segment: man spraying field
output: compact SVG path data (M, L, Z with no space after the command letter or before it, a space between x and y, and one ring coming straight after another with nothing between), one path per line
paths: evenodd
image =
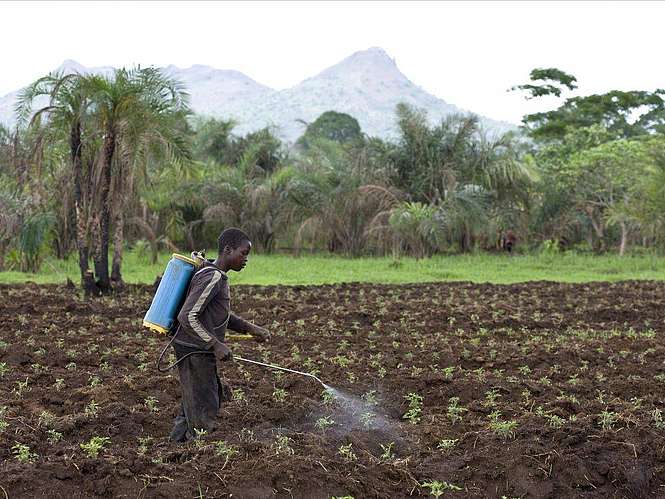
M217 414L224 397L220 380L217 373L217 363L232 360L232 353L224 342L226 329L254 336L257 341L265 341L270 338L267 330L244 320L230 311L230 292L227 275L228 270L239 272L246 266L252 243L244 232L235 228L229 228L222 232L218 240L218 258L213 262L207 261L196 272L192 278L188 293L177 317L179 324L173 340L173 345L177 359L182 396L181 411L175 420L170 439L175 442L183 442L195 437L195 429L211 432L216 428Z

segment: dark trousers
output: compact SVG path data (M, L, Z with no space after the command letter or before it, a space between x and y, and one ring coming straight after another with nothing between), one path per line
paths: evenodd
M217 416L221 401L227 398L217 373L216 359L212 352L208 354L197 354L191 355L178 364L178 368L182 395L181 410L179 415L175 418L170 440L174 442L184 442L197 436L195 430L204 430L209 434L217 427ZM196 350L191 348L173 343L177 360Z

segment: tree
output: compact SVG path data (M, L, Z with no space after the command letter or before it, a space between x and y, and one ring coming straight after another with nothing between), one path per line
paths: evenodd
M561 172L567 179L569 185L573 186L579 208L590 218L601 251L606 248L606 228L617 225L620 230L619 254L624 255L630 232L640 227L639 206L646 196L647 184L643 181L654 169L653 158L648 154L653 141L634 139L620 139L581 151L575 155Z
M85 136L90 139L92 131L88 130L84 133L86 114L91 103L89 88L84 77L77 74L49 74L25 88L19 95L17 110L20 124L29 122L32 128L39 128L44 123L40 130L49 140L66 142L69 146L71 174L73 189L77 249L79 257L79 266L82 285L87 278L89 249L87 240L88 228L88 220L86 214L90 207L92 165L84 163ZM33 113L32 103L41 96L48 97L48 104Z
M342 144L356 144L362 141L363 136L360 125L356 119L348 114L334 111L327 111L322 114L313 122L307 125L305 133L298 139L297 143L305 149L309 147L316 139L325 139Z
M506 210L526 208L528 190L531 180L531 172L521 160L512 135L507 134L494 140L487 139L480 131L477 117L455 115L445 118L439 125L432 127L428 124L426 114L401 103L396 110L400 136L396 145L385 153L392 170L391 180L396 187L410 196L411 200L436 206L441 230L446 233L448 240L455 234L458 238L457 243L462 251L469 251L476 239L486 239L492 230L489 223L492 216L503 217ZM495 207L495 213L490 213L490 207Z
M108 264L111 213L110 194L114 160L118 146L133 144L137 147L133 152L141 154L156 144L164 147L172 153L183 146L176 134L172 134L173 116L183 116L188 112L187 95L179 82L163 75L159 70L151 68L124 69L116 70L112 78L101 76L89 76L86 81L93 103L91 116L102 136L102 148L100 156L100 182L97 209L93 224L95 237L94 252L95 272L100 290L106 293L111 287ZM120 169L119 178L131 174L121 169L129 165L125 158L121 158L116 167ZM115 279L121 283L120 270L116 266ZM116 220L116 227L121 230L122 218ZM122 245L122 236L114 238L117 244ZM127 147L123 154L130 154L131 147ZM120 191L126 190L121 186Z
M523 119L524 126L530 136L536 140L544 142L560 141L573 129L585 128L594 125L602 125L611 135L613 139L634 137L651 133L665 131L665 89L658 89L653 92L643 91L623 91L615 90L602 94L567 98L556 110L526 115ZM527 99L547 95L560 96L565 87L570 90L576 89L575 77L555 68L547 69L534 69L530 75L530 80L538 84L527 84L515 86L510 90L525 90L528 94Z

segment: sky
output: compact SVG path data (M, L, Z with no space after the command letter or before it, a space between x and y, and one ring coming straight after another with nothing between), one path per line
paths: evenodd
M520 93L506 92L511 86L527 82L530 70L537 67L556 67L577 76L579 89L570 95L586 95L613 90L653 90L665 87L665 66L663 62L665 2L528 2L201 2L0 2L0 96L18 89L59 66L67 58L88 66L165 66L171 64L183 68L198 64L241 71L260 83L276 89L284 89L314 75L355 52L376 46L381 47L395 60L399 69L414 83L450 104L494 119L518 123L524 114L555 108L559 100L551 99L526 101Z

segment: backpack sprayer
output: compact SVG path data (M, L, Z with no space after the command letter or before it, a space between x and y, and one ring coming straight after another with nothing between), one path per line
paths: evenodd
M191 355L200 354L213 355L213 352L201 350L188 353L171 365L164 369L160 367L165 352L174 340L177 333L176 320L178 313L185 301L192 277L205 263L205 253L201 252L192 252L190 257L174 253L168 263L149 308L143 319L143 326L160 334L166 335L172 333L173 337L162 351L157 362L157 369L161 372L166 372L171 369ZM259 362L235 356L236 360L274 369L290 372L313 378L327 388L325 384L314 375L278 366ZM226 334L227 339L237 340L250 339L252 335L242 334Z

